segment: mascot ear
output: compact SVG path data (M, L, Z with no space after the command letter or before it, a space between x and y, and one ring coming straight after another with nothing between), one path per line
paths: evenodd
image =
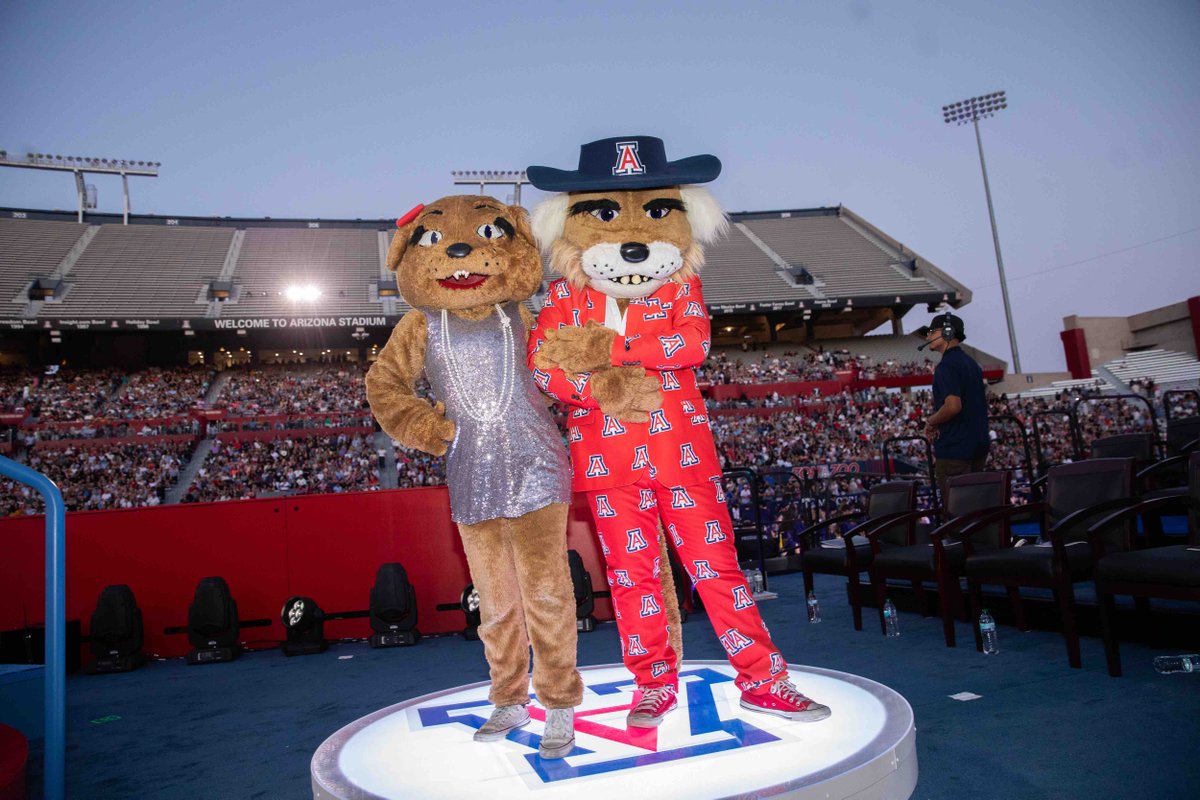
M513 221L515 235L519 237L532 247L537 248L537 242L534 237L530 223L529 213L523 207L515 205L511 205L506 207Z
M386 265L392 272L396 271L404 253L407 249L413 232L416 226L416 219L424 208L424 204L420 204L401 217L396 220L397 230L394 235L388 251Z
M531 223L531 227L537 244L544 253L549 253L555 241L561 237L564 229L569 203L569 195L565 193L559 193L541 202L533 209Z
M686 210L694 239L703 245L711 244L726 234L730 224L727 217L715 199L707 190L697 186L690 185L680 187L681 198Z

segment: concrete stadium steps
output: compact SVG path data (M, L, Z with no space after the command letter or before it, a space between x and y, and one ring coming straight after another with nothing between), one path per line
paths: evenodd
M240 317L350 314L355 315L382 315L383 304L370 301L370 288L379 277L379 249L377 231L346 229L247 228L232 280L237 289L235 302L225 303L222 308L223 317ZM322 294L318 303L302 304L290 301L282 294L287 286L310 283L321 288Z
M66 278L70 288L63 301L43 303L39 317L119 318L167 317L171 318L202 317L206 306L195 301L206 279L219 274L233 234L233 229L136 225L103 225Z
M32 280L39 276L49 277L58 267L79 240L89 229L89 225L70 222L48 222L0 218L0 296L4 302L0 309L0 316L9 317L18 316L29 301L25 291Z
M863 235L838 216L814 216L808 217L748 220L743 223L790 264L802 266L824 283L823 294L832 297L942 291L926 279L907 275L905 269L894 266L903 260L899 254L890 253Z
M1123 357L1106 363L1104 367L1111 371L1117 378L1127 383L1134 380L1151 378L1158 387L1200 388L1200 361L1185 353L1157 349L1130 353ZM1190 383L1190 387L1182 386Z

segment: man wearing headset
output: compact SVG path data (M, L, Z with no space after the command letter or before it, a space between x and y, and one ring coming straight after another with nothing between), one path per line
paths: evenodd
M985 470L990 443L986 396L981 367L959 346L966 337L963 319L949 313L942 313L932 319L929 326L923 326L915 332L926 340L918 349L928 347L942 356L935 370L933 382L933 405L935 412L926 419L925 434L933 443L935 459L935 476L944 498L948 477Z

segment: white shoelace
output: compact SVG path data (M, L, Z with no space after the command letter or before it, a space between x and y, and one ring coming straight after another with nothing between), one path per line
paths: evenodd
M675 691L669 686L662 686L654 688L643 690L643 696L641 700L634 709L634 713L653 713L656 707L662 702L664 695L675 696Z

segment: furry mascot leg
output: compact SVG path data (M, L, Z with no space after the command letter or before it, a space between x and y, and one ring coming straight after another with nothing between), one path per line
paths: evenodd
M577 636L574 595L566 563L566 504L552 504L515 519L499 519L459 526L472 578L479 592L481 620L478 632L484 645L492 683L489 698L496 707L529 703L529 651L533 649L533 686L541 704L548 709L574 707L582 701L582 683L575 666Z
M571 708L580 704L583 690L582 681L575 667L577 638L574 593L568 568L565 531L568 511L568 504L553 504L512 520L503 520L510 529L509 539L519 590L523 599L528 637L533 650L533 686L541 705L548 709Z
M681 668L683 660L683 648L682 644L681 617L677 590L669 556L669 547L664 530L659 524L659 543L661 555L660 579L662 588L662 596L668 627L668 642L677 655L676 669Z

